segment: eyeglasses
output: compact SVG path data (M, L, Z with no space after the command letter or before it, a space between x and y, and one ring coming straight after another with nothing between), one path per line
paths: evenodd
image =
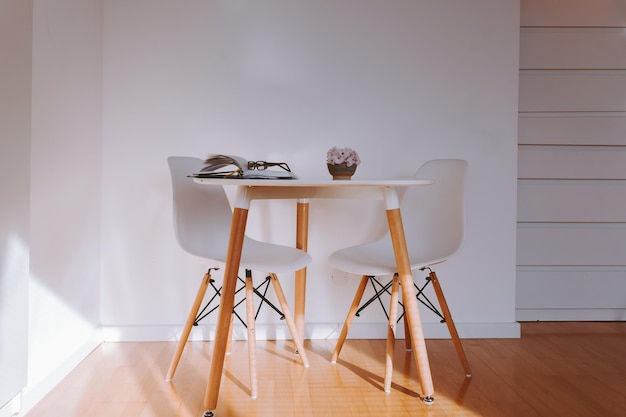
M248 170L253 170L255 169L261 171L265 170L270 167L277 166L288 172L292 172L291 171L287 163L281 162L254 161L248 161Z

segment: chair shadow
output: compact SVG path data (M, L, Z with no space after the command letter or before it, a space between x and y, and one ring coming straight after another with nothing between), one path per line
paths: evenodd
M271 355L276 357L276 358L285 360L291 362L295 362L301 366L303 366L302 362L299 355L296 350L295 343L291 348L294 350L290 350L290 347L288 344L281 346L276 340L270 339L272 340L262 340L263 343L268 346L273 345L271 349L266 348L263 352L263 355ZM310 356L311 354L310 350L307 349L307 356ZM261 341L257 341L257 345L258 343ZM279 352L280 349L283 352Z
M472 381L472 378L467 378L467 377L463 379L463 382L459 388L458 392L454 398L455 403L458 404L463 404L468 390Z
M252 396L251 388L235 376L232 372L225 368L223 371L223 375L224 377L229 379L233 384L244 392L250 397Z
M341 359L337 359L337 365L340 365L349 370L358 376L378 390L384 392L384 377L366 370L359 366ZM452 387L448 386L437 393L444 395L452 400L457 404L463 404L473 378L464 377L456 392L450 392ZM423 396L411 389L402 385L392 381L391 386L392 390L414 398L424 399Z
M282 346L278 344L276 340L267 340L263 342L267 345L274 345L271 349L266 348L263 353L265 355L272 355L276 357L280 360L284 360L290 362L298 362L298 366L303 366L299 355L295 350L295 344L293 347L294 350L290 351L288 343ZM226 367L225 365L223 371L225 377L229 379L234 385L250 396L252 395L250 387ZM282 349L282 353L278 351ZM231 353L227 354L231 356Z
M360 377L375 388L383 392L384 392L384 378L380 376L339 358L336 365L340 365L351 371L356 375ZM391 388L394 390L415 398L422 398L419 394L412 390L396 383L392 382Z

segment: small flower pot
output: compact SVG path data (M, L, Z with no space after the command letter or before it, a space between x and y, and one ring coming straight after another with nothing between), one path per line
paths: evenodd
M327 164L328 170L334 180L350 180L356 170L357 166L355 163L351 166L347 166L346 162L341 164Z

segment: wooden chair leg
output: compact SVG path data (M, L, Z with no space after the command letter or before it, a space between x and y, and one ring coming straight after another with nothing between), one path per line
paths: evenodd
M331 359L331 363L335 364L337 361L339 355L348 333L350 327L357 311L365 290L368 280L368 276L363 275L361 279L359 286L355 294L353 301L343 325L342 330L338 339L334 350Z
M389 318L387 335L386 356L385 367L384 390L387 394L391 392L392 375L393 371L393 359L396 336L396 328L398 311L399 293L398 275L394 274L392 281Z
M248 347L249 367L251 390L251 398L256 399L258 395L258 384L256 360L256 340L255 321L254 298L254 289L252 276L247 274L245 282L246 304L246 314L248 341Z
M289 330L296 346L297 351L306 369L310 366L301 338L293 317L289 308L288 303L276 274L270 272L269 276L282 311Z
M180 359L183 352L192 328L211 279L210 270L204 275L189 313L180 338L174 355L171 361L170 366L166 375L166 380L168 381L172 380Z
M467 378L471 378L472 374L460 339L447 304L442 289L435 272L431 270L429 275L443 315L453 342L458 356Z

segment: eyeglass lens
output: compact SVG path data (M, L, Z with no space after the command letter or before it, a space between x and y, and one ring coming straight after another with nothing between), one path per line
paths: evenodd
M286 171L290 171L290 170L289 166L285 163L279 162L281 163L277 163L262 161L249 161L248 164L248 169L252 170L256 169L262 171L260 170L265 170L269 167L274 166L278 166Z

